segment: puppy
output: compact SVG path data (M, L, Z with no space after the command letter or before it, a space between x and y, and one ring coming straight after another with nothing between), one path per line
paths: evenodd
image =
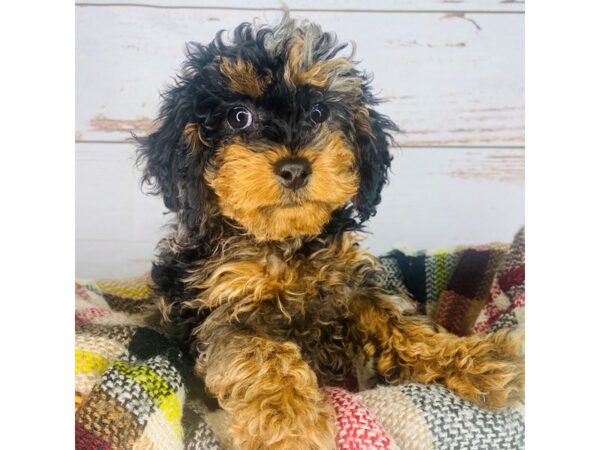
M145 168L143 181L151 184L177 218L172 234L162 240L151 275L164 324L188 344L195 357L195 372L232 418L230 430L236 446L242 449L334 449L334 414L320 390L320 385L341 383L349 374L357 354L372 359L378 376L387 383L415 382L443 384L465 399L496 409L522 398L523 376L520 340L507 331L481 336L457 337L415 314L409 302L383 291L378 285L380 269L376 259L358 246L356 233L375 212L389 171L391 133L398 130L391 120L372 109L378 102L371 90L369 77L355 68L351 55L341 56L347 46L315 24L291 20L286 13L280 24L271 28L244 23L237 27L230 42L219 33L209 45L190 44L181 73L164 95L155 131L139 140L139 161Z

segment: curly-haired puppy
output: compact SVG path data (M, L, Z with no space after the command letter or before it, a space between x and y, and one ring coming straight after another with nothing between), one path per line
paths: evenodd
M210 45L189 44L186 61L174 85L165 92L156 130L140 140L139 157L145 168L144 181L154 184L168 209L177 215L173 233L159 243L159 256L151 271L164 322L188 341L196 359L195 370L232 419L230 429L236 445L243 449L329 449L334 447L334 415L318 386L339 383L346 378L358 353L372 359L380 378L392 384L407 381L443 384L464 398L497 409L522 396L523 373L519 340L507 332L458 338L410 311L406 301L382 291L377 282L380 268L375 258L358 247L355 233L375 213L390 164L390 133L397 129L391 120L372 109L378 102L371 90L368 77L356 69L350 56L340 56L346 46L315 24L291 20L286 14L280 24L272 28L242 23L227 43L219 33Z

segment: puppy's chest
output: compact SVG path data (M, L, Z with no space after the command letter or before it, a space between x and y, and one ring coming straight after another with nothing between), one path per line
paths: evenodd
M348 357L351 344L348 338L350 315L349 304L356 293L367 285L377 270L377 265L373 257L361 250L351 241L343 241L310 253L297 253L288 257L278 249L253 247L249 250L239 246L236 251L205 262L203 280L195 285L199 293L194 306L201 308L209 308L210 312L206 320L200 327L202 338L207 341L221 323L237 323L257 334L278 340L296 342L300 347L305 358L322 381L342 380L351 368L351 361Z
M201 283L196 284L201 293L199 298L205 307L214 308L226 303L241 305L246 309L259 305L265 302L275 303L292 313L310 308L315 305L337 304L344 309L354 292L374 270L373 259L354 246L340 245L318 251L309 255L298 254L287 257L276 249L266 248L254 253L234 252L204 266L205 275Z
M318 262L297 260L286 261L276 254L270 253L260 258L252 259L233 260L220 267L206 284L203 294L209 306L216 306L225 302L244 302L251 301L259 303L263 301L277 300L291 306L299 302L306 304L315 301L323 300L331 296L347 297L356 286L356 280L352 280L340 267L325 265L319 267Z

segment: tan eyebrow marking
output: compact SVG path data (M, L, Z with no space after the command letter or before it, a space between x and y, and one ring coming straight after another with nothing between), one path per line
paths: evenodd
M239 59L234 60L231 58L224 57L220 59L219 69L221 73L227 80L228 84L228 88L237 93L255 98L260 97L265 91L272 81L272 75L268 68L262 76L258 74L254 66L249 62Z

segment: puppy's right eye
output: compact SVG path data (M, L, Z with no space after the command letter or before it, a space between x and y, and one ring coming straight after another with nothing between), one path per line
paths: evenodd
M229 110L227 114L227 120L230 126L235 130L242 130L249 127L252 123L253 118L251 112L246 108L241 106L237 106Z

